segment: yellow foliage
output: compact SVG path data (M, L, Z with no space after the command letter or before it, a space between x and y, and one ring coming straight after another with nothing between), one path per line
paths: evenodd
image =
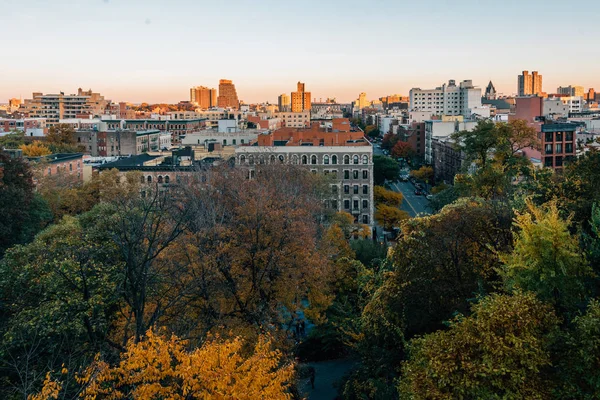
M28 396L28 400L42 400L57 399L62 388L62 385L58 382L51 379L50 372L48 372L43 383L42 389L38 394Z
M409 214L399 208L383 204L377 206L374 218L377 222L387 230L390 230L395 227L399 227L401 221L405 220L409 218Z
M20 148L25 156L30 157L38 157L51 154L52 153L50 149L39 141L34 141L33 143L20 145Z
M376 203L394 207L399 207L402 203L403 199L403 195L400 193L388 190L381 186L375 186L374 191L374 199Z
M231 340L210 339L199 348L192 351L185 350L187 343L174 336L170 338L154 334L150 329L143 341L138 343L130 342L118 365L113 367L102 361L97 360L78 381L87 386L81 396L86 399L118 399L123 398L146 399L184 399L188 398L205 399L291 399L289 388L294 373L292 364L283 364L281 351L273 350L270 336L260 336L251 355L245 357L243 350L244 342L239 337Z

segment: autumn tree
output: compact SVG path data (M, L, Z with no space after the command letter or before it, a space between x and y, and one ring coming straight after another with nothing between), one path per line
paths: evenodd
M52 152L53 153L73 153L81 151L75 140L75 130L70 124L57 124L50 127L46 136L46 143Z
M23 155L29 157L38 157L50 154L52 153L50 149L41 142L39 141L34 141L29 144L24 144L19 147L23 152Z
M416 170L412 170L410 173L414 178L423 181L427 184L428 184L433 182L434 174L433 168L429 166L422 166L422 167Z
M406 211L400 209L396 206L390 206L385 204L377 205L376 210L374 215L374 219L386 230L390 231L394 228L400 226L402 221L403 221L411 217L409 215Z
M393 157L398 158L410 159L411 158L415 155L415 151L409 143L401 141L398 141L393 147L390 152Z
M384 134L384 136L382 140L381 147L385 149L390 150L397 144L399 140L399 136L390 132Z
M399 207L403 201L403 197L402 193L397 192L389 190L382 186L374 186L374 199L376 203L394 207Z
M518 292L513 295L490 295L474 306L470 317L458 316L451 322L449 330L436 332L411 341L409 360L404 364L399 389L401 399L512 398L545 399L550 397L553 382L543 371L552 365L549 350L551 340L549 336L558 326L559 321L550 306L541 302L532 294Z

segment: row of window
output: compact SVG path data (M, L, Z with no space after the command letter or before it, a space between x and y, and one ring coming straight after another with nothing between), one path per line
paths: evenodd
M359 194L360 189L359 185L352 185L352 188L353 194ZM362 185L362 194L367 195L365 194L369 194L369 185ZM350 185L344 185L344 194L350 194ZM337 186L333 186L336 188L331 190L336 192L334 193L337 193Z
M362 210L369 210L369 200L362 200L362 201L354 199L355 200L344 199L344 209L347 210L361 210L360 206L362 202ZM330 208L336 210L338 209L338 201L334 199L332 200L325 200L325 207ZM351 208L352 205L352 209Z
M338 159L338 155L324 155L322 158L322 164L327 165L337 165L339 161L343 160L343 164L348 165L352 164L357 165L361 164L365 165L369 163L369 159L368 155L363 155L361 158L358 154L353 156L347 155L343 156L342 160ZM299 156L294 154L291 157L292 164L313 165L319 164L319 159L316 154L311 156L305 155ZM257 156L257 161L253 155L249 155L247 158L246 155L241 155L239 158L239 164L247 164L254 165L256 161L261 164L264 164L267 159L264 155ZM277 161L283 163L285 159L285 155L274 156L276 155L270 155L268 159L270 163L274 163Z
M556 143L553 148L553 144L552 143L549 143L545 144L545 154L553 154L553 149L555 154L559 154L563 153L563 144L561 143ZM565 143L564 150L565 153L573 153L573 143Z
M563 134L563 132L545 132L545 142L562 142L563 140L563 136L564 136L566 142L572 142L573 140L573 132L565 132L564 135Z

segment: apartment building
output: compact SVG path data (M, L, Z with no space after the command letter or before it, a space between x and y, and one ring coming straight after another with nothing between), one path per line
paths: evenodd
M311 92L305 92L305 83L297 82L297 91L291 93L291 111L294 113L299 113L311 110Z
M585 97L585 91L583 86L572 86L570 85L566 87L558 87L556 93L559 94L569 96L581 97L581 98Z
M474 87L471 80L464 80L457 86L454 80L450 80L448 83L434 89L426 89L414 88L410 90L410 101L411 111L430 112L434 115L461 115L468 118L473 114L474 110L482 108L481 97L481 89Z
M437 138L449 138L453 133L461 131L470 131L474 129L477 124L477 121L457 119L453 121L449 120L429 120L424 122L425 136L425 144L424 159L426 164L434 164L434 159L433 140Z
M25 99L20 109L23 112L29 117L46 119L48 126L58 124L60 119L80 118L86 116L96 116L104 114L111 100L105 100L103 96L90 90L84 92L80 87L77 94L66 95L62 92L58 94L43 94L39 92L32 93L32 99Z
M217 90L214 88L210 88L202 86L198 86L190 88L190 102L198 107L202 109L209 109L217 106Z
M542 75L539 75L538 71L533 71L530 75L528 71L523 71L521 75L518 75L518 96L536 95L540 95L543 93L542 88Z
M248 176L251 180L255 176L257 167L264 164L289 164L302 166L314 173L331 177L329 193L324 204L333 211L345 211L354 216L355 222L372 226L374 209L373 198L373 148L364 137L362 131L352 129L348 119L333 119L331 128L322 128L316 123L305 129L283 128L269 134L259 135L257 145L237 147L235 151L235 165L248 169Z
M47 128L46 119L42 118L26 118L16 119L4 118L0 118L0 133L8 133L12 131L16 131L23 132L27 136L44 136L47 132Z
M226 108L239 109L240 105L236 90L234 85L231 80L221 79L219 82L219 94L217 98L217 106L221 108Z
M137 131L127 130L105 131L85 130L75 131L75 137L77 144L81 146L93 157L108 157L138 155L147 152L166 150L170 149L171 145L171 135L162 133L158 130Z
M310 111L306 111L302 112L291 112L287 113L285 112L281 113L276 113L275 117L281 120L282 127L301 128L305 128L310 126L311 115Z
M278 111L281 112L291 112L291 105L290 96L284 93L285 94L281 94L278 98Z

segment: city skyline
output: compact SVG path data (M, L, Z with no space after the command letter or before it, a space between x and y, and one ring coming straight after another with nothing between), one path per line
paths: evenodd
M268 0L257 5L231 0L226 7L181 0L165 3L154 0L146 1L88 0L79 2L60 0L51 3L35 0L16 7L7 7L0 16L0 22L7 32L17 32L5 45L5 54L11 55L3 70L0 86L0 104L13 97L29 98L34 91L75 93L77 88L92 89L114 101L172 103L189 99L189 88L195 86L217 87L220 78L235 82L239 99L248 103L267 102L277 104L278 95L293 91L297 81L305 82L315 100L335 97L342 102L349 102L365 91L369 100L396 93L406 95L412 87L429 88L439 86L451 79L458 81L469 79L482 90L491 79L499 93L509 95L517 93L517 77L523 70L538 71L544 76L543 91L554 92L558 86L579 85L586 89L600 86L593 67L600 59L594 48L593 35L585 34L585 23L574 24L568 34L552 27L555 22L578 15L576 10L567 9L556 1L511 2L498 6L492 2L461 1L455 8L439 7L439 2L431 1L408 5L383 0L367 5L356 1L320 3L308 0L301 8ZM588 18L600 17L600 4L584 0L577 9L585 8Z

